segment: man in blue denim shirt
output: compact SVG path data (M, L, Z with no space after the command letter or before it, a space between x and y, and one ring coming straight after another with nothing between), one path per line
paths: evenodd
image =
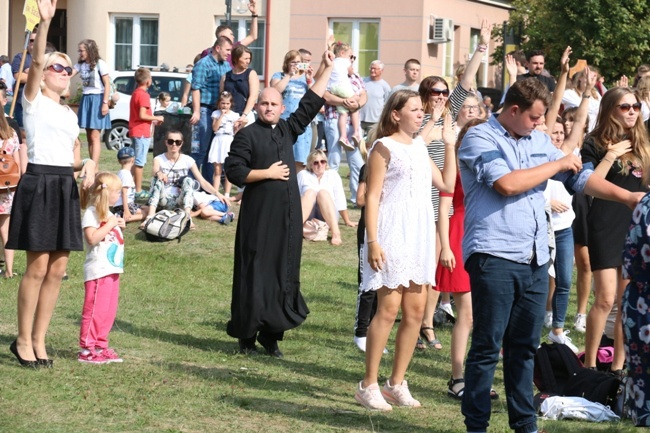
M622 189L593 174L592 167L583 167L580 159L568 149L556 150L547 134L534 130L543 120L551 95L541 82L532 78L516 82L508 91L502 113L483 124L471 129L464 138L458 154L462 184L465 194L465 233L463 241L463 260L470 276L474 325L471 346L467 357L462 411L468 432L485 432L489 423L491 409L490 390L499 356L499 349L503 346L503 368L510 427L518 433L537 432L536 413L533 403L533 378L534 356L539 344L548 289L548 272L549 254L543 192L549 178L562 181L569 191L584 191L590 195L623 203L633 208L643 195Z

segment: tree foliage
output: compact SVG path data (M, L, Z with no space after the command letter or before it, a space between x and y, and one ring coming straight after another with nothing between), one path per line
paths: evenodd
M546 52L546 66L556 77L559 70L559 61L566 46L572 46L572 63L579 59L586 59L588 63L597 66L608 84L624 74L633 77L637 67L643 63L650 63L650 1L646 0L513 0L512 4L515 9L511 14L508 24L510 28L521 29L522 48L526 51L540 49ZM502 48L493 54L493 62L501 63L504 54ZM503 26L496 26L494 36L499 40L503 40Z

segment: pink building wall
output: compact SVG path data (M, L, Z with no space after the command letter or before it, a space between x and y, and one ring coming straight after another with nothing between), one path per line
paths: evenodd
M330 0L323 2L293 0L291 4L290 35L289 45L292 49L305 48L317 55L321 54L325 46L329 18L379 19L379 58L386 64L383 78L393 86L404 80L403 68L404 62L410 58L417 58L422 64L422 77L433 75L444 75L443 71L445 44L426 44L430 15L453 20L454 27L453 58L454 67L462 63L466 63L470 47L470 32L472 28L479 29L482 17L490 22L500 24L509 17L509 10L505 5L501 7L497 1L467 0L357 0L353 2L346 0ZM495 83L495 67L489 67L486 84L490 87L499 87L499 83ZM368 71L360 71L360 75L366 76ZM492 50L494 42L490 43L489 54Z

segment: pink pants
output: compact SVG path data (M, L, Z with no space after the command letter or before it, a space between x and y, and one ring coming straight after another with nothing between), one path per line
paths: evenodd
M94 350L97 348L103 349L108 348L108 335L114 323L117 311L119 294L119 274L113 274L98 279L85 282L85 296L82 314L80 333L80 347L83 349Z

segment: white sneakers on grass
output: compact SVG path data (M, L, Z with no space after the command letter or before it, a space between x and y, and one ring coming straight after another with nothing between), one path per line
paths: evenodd
M372 410L387 411L393 410L391 404L396 406L416 408L421 407L420 402L412 397L409 390L407 381L403 380L401 384L391 385L388 380L380 391L379 385L376 383L363 388L363 381L359 382L355 395L355 400L368 409Z
M550 331L548 335L548 339L553 343L564 344L570 348L574 353L578 353L579 349L573 344L571 339L567 336L570 332L569 330L565 330L562 334L557 335Z
M575 317L574 323L574 327L575 331L582 333L586 333L586 314L576 314Z
M366 337L360 337L354 336L353 340L355 344L361 351L366 352ZM384 354L388 354L389 352L387 348L384 348L383 352Z

